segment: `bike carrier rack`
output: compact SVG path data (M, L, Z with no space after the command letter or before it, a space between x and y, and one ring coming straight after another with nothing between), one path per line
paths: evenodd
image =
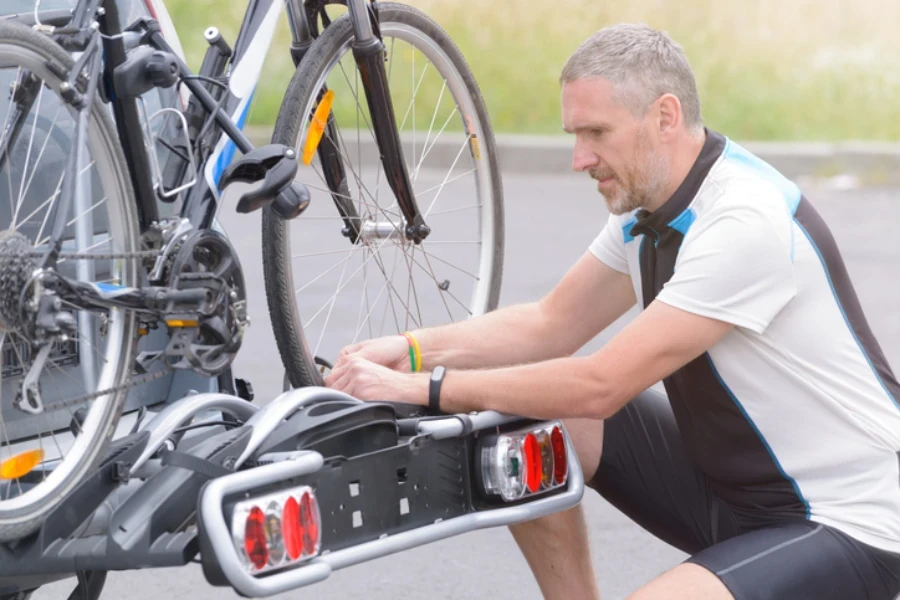
M484 500L474 489L473 455L477 436L531 421L490 411L474 414L385 419L395 412L390 404L364 403L325 387L288 390L262 408L234 396L213 393L188 396L166 407L138 432L116 441L99 469L54 510L36 533L11 545L0 546L0 599L77 573L82 586L100 593L103 571L187 565L199 556L209 584L232 587L240 594L252 597L267 596L324 580L335 570L482 528L511 525L570 508L581 500L585 485L577 456L567 437L568 478L564 486L533 499L504 505ZM256 577L245 571L227 524L229 507L247 494L306 484L315 488L321 512L321 554L297 566ZM174 453L172 441L187 421L211 412L221 411L237 418L232 428L181 438ZM370 450L358 445L355 456L334 455L336 435L347 424L351 436L376 439ZM296 439L311 447L292 452L287 460L260 465L256 459ZM390 423L398 441L385 440L385 423ZM363 516L362 525L354 523L355 512ZM405 501L408 507L404 515L397 505ZM375 422L379 429L365 428Z

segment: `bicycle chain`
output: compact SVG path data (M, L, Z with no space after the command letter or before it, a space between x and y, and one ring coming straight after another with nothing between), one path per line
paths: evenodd
M164 253L160 250L145 250L123 253L105 253L107 254L96 253L82 254L84 253L63 252L58 255L60 259L108 260L123 259L155 258ZM31 252L24 254L25 256L39 258L44 256L44 253Z
M159 379L170 373L171 369L165 369L137 376L132 378L126 383L101 390L85 394L81 396L65 400L44 406L43 412L50 412L78 405L104 395L120 391Z
M105 395L121 391L159 379L170 373L171 369L168 368L134 377L124 384L100 390L44 406L44 412L51 412L68 408L79 405ZM146 250L124 253L87 253L63 252L59 254L58 259L91 260L104 260L156 258L162 254L162 250ZM45 256L41 253L31 252L24 255L39 258Z

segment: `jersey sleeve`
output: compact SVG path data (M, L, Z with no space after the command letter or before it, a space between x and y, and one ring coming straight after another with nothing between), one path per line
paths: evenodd
M753 207L733 207L709 218L705 224L699 219L684 241L676 262L674 274L656 297L660 301L685 311L728 322L761 334L797 293L792 257L792 224L786 214L783 222Z
M617 271L627 274L629 273L622 227L615 215L610 215L607 223L588 248L590 252L605 264Z

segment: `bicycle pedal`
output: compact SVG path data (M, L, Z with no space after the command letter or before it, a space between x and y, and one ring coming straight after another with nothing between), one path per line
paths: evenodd
M304 185L294 182L298 167L296 153L292 148L279 144L271 144L253 150L235 162L224 172L219 185L220 190L224 190L230 184L238 181L251 184L263 181L260 186L242 194L237 204L237 213L247 213L258 210L276 201L276 212L284 218L292 218L304 211L309 201L309 193Z

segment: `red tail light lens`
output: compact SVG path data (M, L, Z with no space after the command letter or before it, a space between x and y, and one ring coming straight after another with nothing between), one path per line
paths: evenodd
M314 554L318 550L319 536L319 512L316 499L308 492L303 494L300 505L300 520L303 530L303 550L305 554L310 555Z
M257 569L261 569L265 567L269 559L269 554L266 537L265 526L265 518L263 512L258 506L254 506L247 517L244 532L244 547L247 557L252 565Z
M530 426L504 433L487 434L480 439L476 456L480 459L479 481L483 492L488 496L500 496L504 501L511 502L527 496L557 489L565 483L567 476L566 436L559 422L551 422Z
M284 507L282 521L283 525L285 549L290 560L296 560L301 557L303 549L303 541L304 529L301 522L300 515L300 506L295 497L291 496L286 501Z
M253 574L289 566L293 563L308 559L318 554L321 546L321 518L314 490L307 485L241 501L235 504L232 516L232 534L235 546L241 553L245 567Z
M566 481L567 475L567 455L566 446L563 434L559 426L554 426L551 433L551 442L553 454L554 474L554 480L557 485L560 485Z
M542 461L540 449L536 436L532 433L528 433L524 438L523 449L526 461L526 485L530 492L535 492L540 488L542 468Z

